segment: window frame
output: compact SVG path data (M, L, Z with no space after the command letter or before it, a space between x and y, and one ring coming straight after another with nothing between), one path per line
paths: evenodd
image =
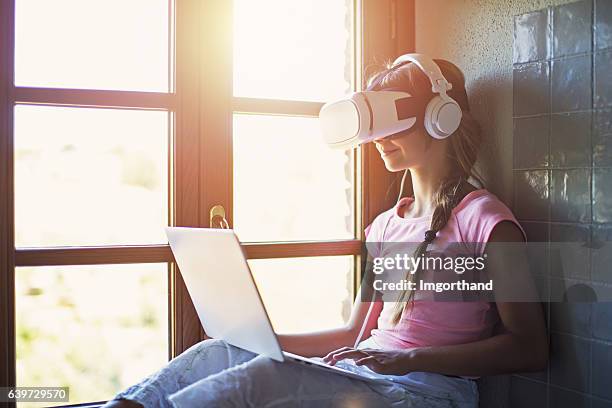
M15 312L14 279L14 256L13 195L13 146L12 135L13 123L8 86L13 84L13 73L14 49L14 1L1 1L0 6L0 88L2 92L0 96L0 335L5 342L6 347L0 347L0 386L9 386L15 384L15 327L14 316Z
M15 0L1 0L0 5L0 158L0 336L7 346L0 348L0 386L14 386L16 381L15 338L15 267L26 266L143 263L168 262L170 293L169 298L170 346L169 357L176 356L205 336L168 245L149 245L49 248L14 248L13 107L16 103L38 103L63 106L87 106L168 110L171 114L170 177L170 225L209 227L209 209L218 203L224 206L232 226L232 119L235 112L294 115L316 117L321 104L316 102L284 101L237 97L232 95L231 36L232 2L224 0L176 0L170 3L170 89L169 93L14 87L14 26ZM362 180L356 187L355 202L357 238L348 240L278 243L245 243L246 258L252 259L339 255L354 255L356 260L356 286L360 279L359 262L364 237L363 229L381 212L393 205L398 191L397 175L388 172L374 146L370 144L358 149L355 162L356 180ZM414 0L354 0L360 31L355 54L361 68L355 78L362 85L370 67L403 53L414 51Z

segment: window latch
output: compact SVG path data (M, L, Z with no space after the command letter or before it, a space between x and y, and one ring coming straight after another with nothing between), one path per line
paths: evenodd
M210 222L209 224L210 228L214 228L229 229L230 227L228 222L226 219L226 215L224 207L221 205L214 205L210 210ZM215 222L217 222L218 226L219 227L215 227Z

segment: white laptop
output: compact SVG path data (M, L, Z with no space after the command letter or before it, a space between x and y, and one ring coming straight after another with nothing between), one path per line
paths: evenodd
M279 343L235 233L229 229L217 229L174 227L167 227L166 231L171 248L200 320L208 336L224 340L228 343L254 353L267 356L279 362L292 361L353 378L366 381L386 381L379 376L356 373L311 359L282 351Z

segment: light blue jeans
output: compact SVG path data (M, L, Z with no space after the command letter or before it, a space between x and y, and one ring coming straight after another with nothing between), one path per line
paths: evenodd
M116 395L114 399L126 399L138 402L147 408L168 407L180 408L193 407L342 407L350 408L371 407L441 407L477 408L478 396L475 383L469 380L430 373L415 373L396 378L404 379L403 383L392 382L376 383L361 381L291 362L280 363L230 345L224 341L210 339L196 344L172 360L163 368ZM338 365L351 370L371 370L343 361Z

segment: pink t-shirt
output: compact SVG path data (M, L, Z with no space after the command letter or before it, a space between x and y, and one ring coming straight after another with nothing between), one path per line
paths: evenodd
M405 311L397 326L390 321L394 302L385 302L378 317L377 328L371 331L371 337L382 349L392 349L429 346L437 346L467 343L490 337L499 318L495 304L481 301L465 302L421 300L416 299L410 313ZM516 223L524 234L523 230L510 210L493 194L484 189L469 192L454 209L448 223L437 235L436 239L429 247L443 247L448 243L464 242L469 243L479 243L476 256L481 255L494 227L499 223L506 220ZM379 215L366 229L366 241L373 244L369 248L371 256L384 256L384 254L371 253L381 249L373 243L389 242L407 242L414 243L423 242L424 232L430 228L431 216L412 218L403 218L400 214L404 212L400 207L411 204L413 198L405 197L395 206Z

